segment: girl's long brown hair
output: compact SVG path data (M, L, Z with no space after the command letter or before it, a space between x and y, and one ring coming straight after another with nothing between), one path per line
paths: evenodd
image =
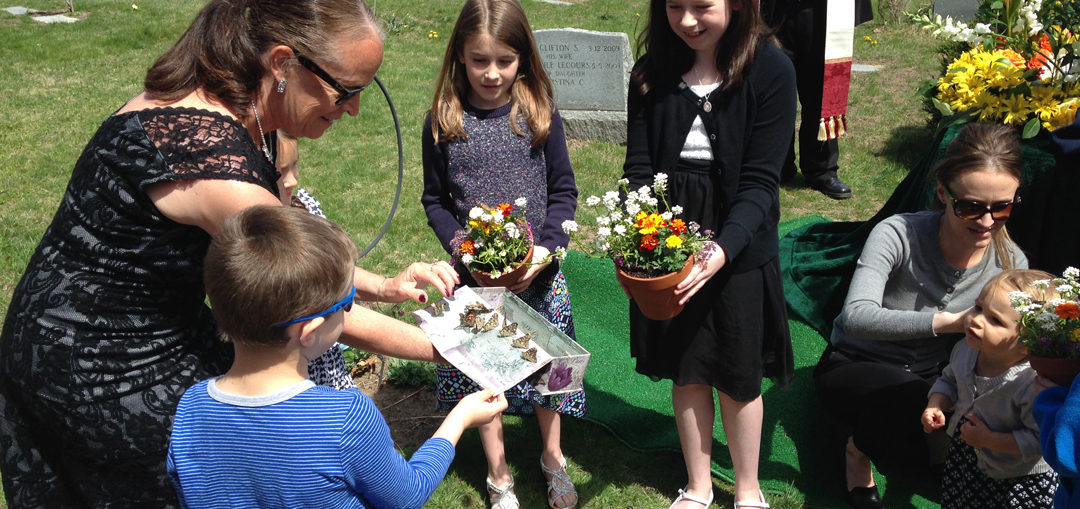
M643 30L638 34L636 42L636 54L639 59L631 75L631 86L638 86L640 94L645 94L654 86L677 79L693 67L695 53L672 29L667 19L666 0L651 0L648 20ZM767 36L768 30L759 11L758 2L754 0L724 0L731 5L731 20L717 46L716 65L721 74L722 80L718 90L722 92L741 84L756 55L756 50L760 39Z
M470 38L479 35L488 35L494 41L507 45L519 55L518 75L511 87L512 104L509 119L512 131L517 135L525 136L517 122L520 113L532 132L531 145L537 148L545 143L549 134L554 101L553 86L543 66L529 23L521 6L516 0L468 0L463 7L448 44L430 112L433 137L437 143L467 138L463 123L463 103L467 98L470 87L465 67L461 60L464 55L465 45Z

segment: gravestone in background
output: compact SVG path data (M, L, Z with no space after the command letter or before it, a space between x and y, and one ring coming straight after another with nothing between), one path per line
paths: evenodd
M628 80L633 61L627 34L620 32L599 32L568 28L535 31L534 34L544 66L554 86L555 100L565 124L567 137L575 139L594 139L624 144L626 132L626 103Z
M935 0L933 7L934 14L939 15L943 18L950 16L954 19L962 21L969 22L973 19L976 11L981 2L980 0Z

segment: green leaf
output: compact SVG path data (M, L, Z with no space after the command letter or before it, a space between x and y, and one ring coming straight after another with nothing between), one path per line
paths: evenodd
M1028 139L1033 137L1037 135L1041 129L1041 122L1038 117L1034 117L1027 122L1023 129L1022 134L1022 139Z
M954 113L950 106L946 103L936 98L930 98L935 108L945 117L952 116Z

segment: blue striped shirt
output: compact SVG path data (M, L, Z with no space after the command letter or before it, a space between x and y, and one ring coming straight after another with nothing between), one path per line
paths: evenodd
M219 507L408 508L423 506L440 483L454 456L454 446L441 437L427 440L407 462L394 447L387 424L372 400L358 390L339 391L304 381L275 394L255 398L221 392L214 379L202 381L187 390L179 403L171 437L167 466L184 507Z

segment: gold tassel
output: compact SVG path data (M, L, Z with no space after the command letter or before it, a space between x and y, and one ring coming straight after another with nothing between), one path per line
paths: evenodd
M817 137L818 141L825 141L828 139L827 134L826 125L826 121L825 117L820 119L818 136Z
M836 124L837 138L844 136L846 133L846 126L844 121L844 117L845 116L841 115L836 117Z

